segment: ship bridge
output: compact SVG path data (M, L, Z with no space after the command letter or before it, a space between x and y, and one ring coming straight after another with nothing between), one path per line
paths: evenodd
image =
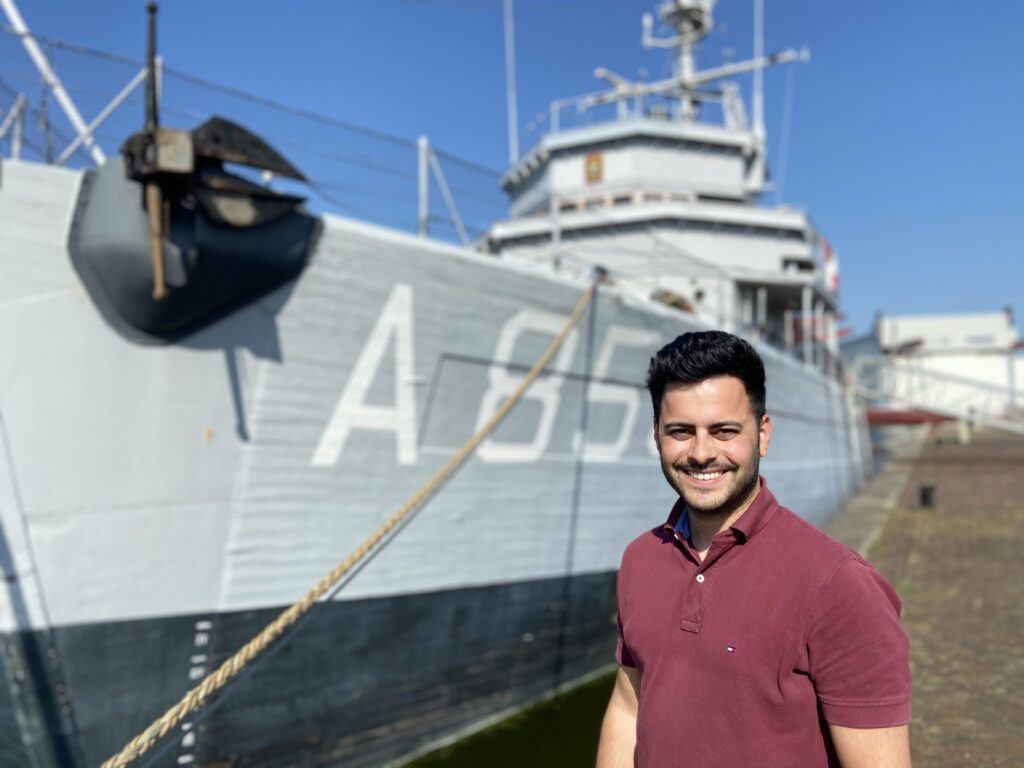
M671 49L674 55L674 76L659 82L635 82L600 67L595 72L611 89L552 102L545 117L548 132L508 169L500 181L510 200L510 218L492 225L484 238L483 248L501 257L529 261L555 270L584 271L598 265L629 292L661 300L716 326L762 338L821 365L834 363L838 352L837 259L804 210L759 204L768 186L760 72L769 65L808 59L805 50L762 55L757 34L754 59L703 70L695 69L694 47L712 26L712 0L678 0L661 5L661 22L675 34L657 38L650 15L643 20L644 47ZM756 74L751 120L736 84L728 78L747 72ZM592 117L611 110L610 119L579 125L580 116Z

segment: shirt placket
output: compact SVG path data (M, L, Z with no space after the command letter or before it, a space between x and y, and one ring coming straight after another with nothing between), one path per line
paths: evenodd
M715 567L722 557L735 543L732 531L716 536L704 559L700 560L691 546L675 531L676 539L685 558L686 576L689 582L684 588L680 621L680 630L699 634L717 571Z

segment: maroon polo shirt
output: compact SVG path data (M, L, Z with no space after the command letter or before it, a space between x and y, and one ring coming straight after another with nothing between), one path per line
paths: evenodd
M715 536L703 562L674 528L685 507L680 499L666 523L634 540L625 550L618 583L620 637L616 657L622 665L636 668L641 675L637 729L639 768L760 766L765 768L839 766L828 732L828 723L852 727L888 727L910 721L908 643L899 623L900 601L891 586L857 554L778 504L763 482L758 497L730 529Z

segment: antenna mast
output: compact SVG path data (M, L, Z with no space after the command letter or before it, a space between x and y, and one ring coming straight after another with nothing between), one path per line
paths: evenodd
M506 87L509 145L509 157L510 165L518 162L519 154L515 66L513 0L504 0L504 25L506 72Z
M154 1L147 4L147 69L146 92L146 119L145 130L149 135L155 151L156 133L159 127L159 120L157 96L156 45L156 25L157 5Z
M758 139L763 141L765 137L763 97L763 68L759 67L754 70L753 77L753 93L752 97L753 119L753 126L754 132ZM763 9L763 0L754 0L754 59L760 61L763 57L764 29Z
M683 121L696 121L698 102L722 98L722 93L701 89L703 85L753 71L755 79L754 108L754 130L763 137L763 83L761 70L769 66L788 62L809 60L809 53L804 49L800 51L787 50L765 56L763 52L763 15L762 0L755 0L755 57L749 61L735 62L702 70L695 69L694 47L713 27L713 10L718 0L669 0L659 7L661 22L677 33L670 37L655 37L653 15L644 14L642 43L645 48L662 48L675 50L675 73L670 79L648 84L627 84L619 88L619 94L599 94L588 99L588 106L604 103L627 94L637 93L675 96L680 101L679 116Z

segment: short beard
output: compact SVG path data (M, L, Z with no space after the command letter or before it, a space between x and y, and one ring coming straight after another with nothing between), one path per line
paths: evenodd
M759 467L760 457L755 451L751 465L736 468L737 478L742 480L742 485L738 488L719 505L715 507L709 507L694 503L687 493L684 485L676 479L673 473L682 471L661 461L662 472L667 481L683 499L690 513L710 517L728 517L747 502L759 480ZM744 476L747 468L751 469L749 477Z

